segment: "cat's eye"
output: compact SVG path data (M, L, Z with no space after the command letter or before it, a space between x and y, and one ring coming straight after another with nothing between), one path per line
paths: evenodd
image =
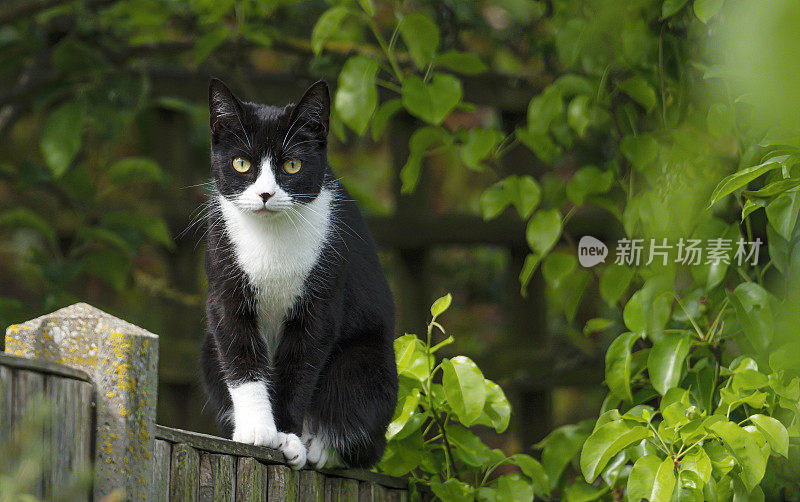
M235 157L232 162L233 167L237 172L244 173L250 170L251 164L248 160L241 157Z
M283 165L283 170L288 174L296 174L301 168L301 161L297 159L293 159L286 161Z

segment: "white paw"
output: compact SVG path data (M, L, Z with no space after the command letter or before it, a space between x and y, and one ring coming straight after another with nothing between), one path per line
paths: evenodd
M233 441L260 446L267 446L272 448L276 448L278 444L278 433L274 425L263 416L259 419L254 419L240 420L235 423L233 437Z
M301 441L295 434L289 433L278 433L278 448L283 454L287 462L291 468L298 470L302 468L306 464L307 456L306 448Z
M333 457L331 450L327 447L323 441L316 436L312 436L307 442L308 453L307 456L308 462L318 469L324 468Z

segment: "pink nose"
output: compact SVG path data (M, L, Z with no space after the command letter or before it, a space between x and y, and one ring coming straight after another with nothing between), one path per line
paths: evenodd
M270 197L274 195L274 193L266 192L259 194L262 200L266 203L269 199Z

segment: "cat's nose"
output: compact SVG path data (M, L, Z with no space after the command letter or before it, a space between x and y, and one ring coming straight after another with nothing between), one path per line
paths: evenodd
M260 194L259 194L263 202L266 203L269 199L271 197L275 194L270 192L265 192Z

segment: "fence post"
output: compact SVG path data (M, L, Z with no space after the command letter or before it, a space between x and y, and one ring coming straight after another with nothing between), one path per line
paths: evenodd
M154 450L155 417L157 400L158 337L143 329L105 313L87 304L79 303L7 329L5 347L9 354L32 359L40 359L59 363L86 371L91 377L96 391L96 431L93 479L95 501L118 489L124 490L126 500L152 500L150 478L151 460Z

